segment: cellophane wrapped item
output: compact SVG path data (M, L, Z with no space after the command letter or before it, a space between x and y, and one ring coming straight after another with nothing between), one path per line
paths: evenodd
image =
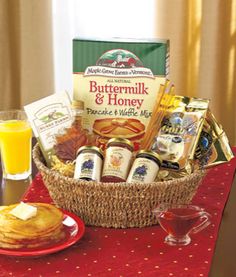
M185 170L194 159L194 155L203 126L209 104L209 100L195 98L191 98L175 95L169 95L169 101L160 106L160 111L158 115L162 119L160 123L159 128L150 148L158 153L163 160L162 167L172 170L179 171Z

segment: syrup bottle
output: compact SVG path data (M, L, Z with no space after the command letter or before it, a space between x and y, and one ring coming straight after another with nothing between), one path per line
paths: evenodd
M65 129L65 133L61 135L56 136L56 143L54 147L55 152L57 156L61 161L65 162L70 161L74 161L76 158L76 154L79 148L84 145L88 144L88 134L87 130L83 129L82 123L82 119L84 110L84 102L75 100L73 100L71 108L72 108L72 112L74 117L71 127Z
M72 111L74 116L74 120L72 124L72 126L79 130L83 129L82 128L82 119L84 111L84 102L79 100L73 100L72 103L71 108L72 106Z

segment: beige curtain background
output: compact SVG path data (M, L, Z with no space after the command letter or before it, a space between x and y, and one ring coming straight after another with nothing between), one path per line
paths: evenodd
M0 109L20 108L24 105L40 98L54 92L53 71L52 38L52 23L51 0L0 0Z
M156 8L157 12L156 23L156 37L170 38L170 78L175 84L177 94L211 99L211 108L216 117L223 126L229 138L232 145L236 145L236 0L156 0Z
M175 83L178 94L199 97L211 98L211 107L215 115L223 126L229 137L232 144L236 145L236 74L235 70L236 64L236 0L156 0L156 37L169 38L171 43L170 50L170 79ZM52 0L0 0L0 109L19 108L54 91L53 68L52 35Z

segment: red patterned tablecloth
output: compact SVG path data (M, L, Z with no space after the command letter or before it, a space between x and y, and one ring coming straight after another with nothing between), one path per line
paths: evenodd
M171 276L182 277L201 277L208 276L214 251L216 241L223 210L229 194L234 176L236 164L235 157L231 162L214 168L209 171L193 200L193 203L205 208L212 216L212 224L203 231L195 235L192 235L192 243L184 247L172 247L167 245L163 242L166 235L162 229L158 226L142 228L122 229L112 229L92 227L86 227L85 235L77 244L67 249L57 253L38 258L17 258L0 256L0 276L21 276L46 277L63 276L68 277L72 276L87 277L91 276L118 277L134 277L139 276L152 277L167 277ZM43 183L40 175L38 173L24 197L25 201L34 201L47 202L51 201L48 192Z

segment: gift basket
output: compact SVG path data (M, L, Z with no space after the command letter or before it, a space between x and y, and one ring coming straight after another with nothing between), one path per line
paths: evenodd
M159 203L189 203L196 192L201 180L204 175L204 171L198 171L188 176L177 179L146 184L138 183L133 183L128 185L125 183L99 183L97 182L76 180L72 178L66 177L59 173L48 168L45 164L39 147L37 144L33 151L33 158L36 165L42 175L44 183L48 190L51 197L56 205L62 208L73 212L80 216L84 221L88 225L120 228L149 226L157 223L152 211Z
M185 204L190 203L208 167L230 160L233 156L226 136L209 109L209 100L175 95L175 86L166 79L168 60L168 41L108 41L73 40L74 73L74 94L72 104L67 93L54 94L24 107L38 143L33 150L33 159L56 206L75 213L81 217L87 225L120 228L149 226L158 223L152 211L159 205L165 203Z

